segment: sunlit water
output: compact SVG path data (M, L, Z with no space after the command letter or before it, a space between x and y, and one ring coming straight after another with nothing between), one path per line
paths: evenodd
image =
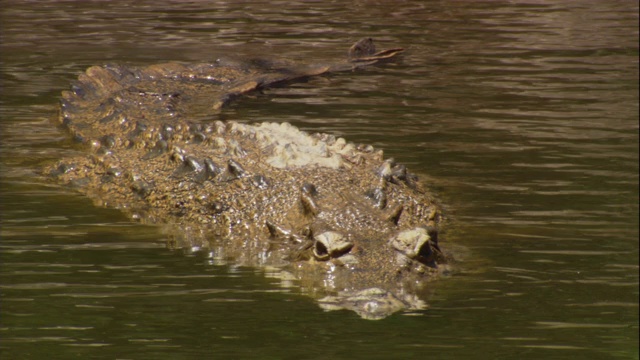
M237 2L47 2L3 1L1 10L2 42L2 197L0 356L4 359L149 358L383 358L516 358L521 359L638 358L638 4L634 1L547 2L543 1L473 1ZM274 55L310 61L328 61L344 56L348 45L362 36L373 36L381 46L403 46L408 49L401 61L357 73L328 76L240 100L224 113L224 118L247 121L287 121L306 130L327 132L381 148L423 176L444 205L449 219L442 246L458 254L458 272L434 284L427 310L409 315L396 314L382 321L364 321L352 312L325 312L294 286L287 288L263 270L212 264L205 254L167 250L161 230L131 222L117 211L94 207L90 201L39 177L42 165L77 151L51 121L57 114L57 97L87 66L112 62L147 64L168 60L207 61L220 56Z

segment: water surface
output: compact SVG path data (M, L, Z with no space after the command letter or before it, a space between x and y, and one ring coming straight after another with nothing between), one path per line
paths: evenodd
M2 95L1 99L2 205L0 354L3 359L146 358L444 358L595 359L638 358L638 3L633 1L552 2L548 1L378 1L340 2L212 2L146 1L128 2L2 1ZM442 246L458 253L459 271L435 284L427 300L431 308L415 314L397 314L380 321L364 321L352 312L324 312L294 285L287 287L264 270L214 263L201 252L167 250L161 229L132 222L115 210L95 207L89 200L43 179L38 172L43 165L79 151L51 121L57 116L58 94L88 66L113 62L143 65L169 60L210 61L220 56L252 56L268 54L320 62L343 57L349 45L362 36L373 36L381 47L405 46L408 50L400 61L360 72L326 76L286 88L272 89L235 103L224 115L225 119L252 122L285 120L308 131L322 131L379 147L423 176L443 204L449 218Z

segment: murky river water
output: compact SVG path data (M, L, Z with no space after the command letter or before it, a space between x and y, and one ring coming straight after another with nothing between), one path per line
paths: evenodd
M0 350L2 359L118 358L123 359L251 358L279 359L336 358L507 359L638 358L638 3L634 1L503 1L187 2L155 1L119 2L3 1L1 10L2 72L1 122L2 130L2 220ZM403 46L408 49L401 61L357 73L328 76L240 101L227 111L224 118L251 121L288 121L306 130L330 132L355 142L372 143L425 177L442 201L450 219L442 246L458 252L460 271L434 284L429 309L410 316L397 314L380 321L365 321L352 312L323 312L312 299L255 269L212 265L204 255L167 250L160 229L130 222L116 210L98 208L71 190L48 183L37 174L42 165L77 151L50 121L57 115L57 97L87 66L112 62L147 64L168 60L207 61L226 54L249 55L274 54L291 58L325 61L342 57L350 43L363 36L373 36L381 46Z

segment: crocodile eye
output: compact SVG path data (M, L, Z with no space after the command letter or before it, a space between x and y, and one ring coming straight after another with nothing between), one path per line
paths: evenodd
M430 233L425 228L416 228L411 230L407 230L400 233L392 239L391 244L398 251L410 259L418 261L424 264L431 262L433 257L433 253Z
M432 261L433 252L430 241L425 241L419 248L417 255L415 259L425 264L431 261Z
M353 243L347 240L342 234L332 231L328 231L314 237L314 242L313 251L314 257L318 260L325 261L330 259L339 257L349 252L353 246Z
M325 245L320 241L315 241L314 246L313 253L314 251L314 256L319 260L328 260L330 256L329 255L329 251Z

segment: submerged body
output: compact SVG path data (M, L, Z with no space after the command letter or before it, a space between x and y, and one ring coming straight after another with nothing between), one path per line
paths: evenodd
M327 295L318 301L326 309L349 308L366 318L379 319L401 309L419 309L425 305L416 295L416 289L438 273L445 261L436 242L441 215L431 197L415 176L371 146L352 144L328 134L308 134L288 124L265 123L250 125L216 120L216 112L232 98L253 90L331 71L349 70L393 56L402 49L375 52L371 39L363 39L351 48L350 60L328 65L301 66L286 62L253 61L246 63L181 64L169 63L140 68L116 66L92 67L63 95L60 120L78 140L92 148L89 155L61 161L47 171L61 181L72 184L101 205L121 209L132 217L148 223L163 224L176 236L177 246L207 246L218 257L228 259L239 265L276 267L286 270L313 292Z

